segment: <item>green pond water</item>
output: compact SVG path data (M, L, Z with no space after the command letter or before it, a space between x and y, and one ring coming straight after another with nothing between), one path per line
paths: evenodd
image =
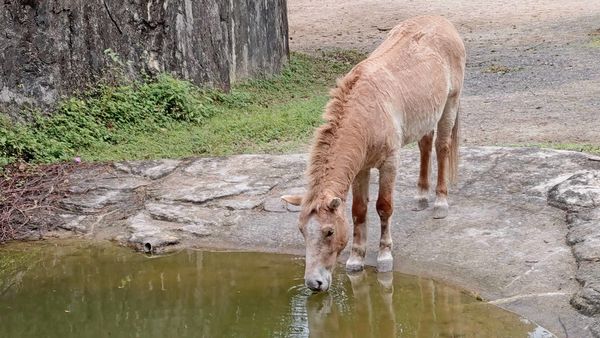
M295 256L253 253L186 251L166 256L150 257L111 245L90 245L58 242L54 244L19 244L0 247L0 337L307 337L549 337L545 330L515 315L480 301L457 289L426 279L398 274L378 274L371 269L360 274L348 276L341 265L335 270L333 287L328 293L313 294L303 286L303 259Z

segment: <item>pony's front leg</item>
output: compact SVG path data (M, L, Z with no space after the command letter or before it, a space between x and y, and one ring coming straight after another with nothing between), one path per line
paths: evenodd
M354 180L352 187L353 200L352 205L352 213L354 226L352 248L350 256L346 264L346 269L352 272L359 271L364 268L364 260L366 252L367 229L366 225L366 221L368 198L368 194L370 171L369 169L365 169L358 174Z
M381 223L381 234L379 250L377 261L377 267L378 271L383 272L391 271L393 267L392 244L393 246L390 229L391 217L393 213L393 193L395 185L396 171L396 162L394 159L390 159L379 168L380 177L379 180L379 192L376 207Z

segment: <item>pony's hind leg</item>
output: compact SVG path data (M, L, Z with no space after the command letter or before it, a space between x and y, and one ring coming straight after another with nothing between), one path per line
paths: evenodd
M346 269L349 271L361 271L364 267L364 260L366 252L366 246L367 232L366 221L368 198L368 194L370 171L369 169L365 169L358 174L354 180L352 187L353 200L352 205L352 213L354 226L352 248L350 256L346 263Z
M448 98L441 118L438 122L435 143L438 169L436 193L436 199L434 204L433 217L439 219L447 217L449 208L447 200L448 192L448 179L454 180L456 175L457 155L457 148L458 143L457 134L458 123L457 119L458 109L458 102L459 94Z
M392 270L393 266L392 245L393 246L390 229L391 217L393 213L393 193L395 185L396 171L396 163L395 159L388 159L379 169L379 186L378 199L376 204L376 208L381 222L381 234L379 250L377 261L377 268L379 272L387 272Z
M415 211L425 210L428 206L429 188L429 177L430 163L433 141L434 131L431 131L423 136L418 143L420 152L420 166L419 179L417 185L417 194L415 197L416 206L412 209Z

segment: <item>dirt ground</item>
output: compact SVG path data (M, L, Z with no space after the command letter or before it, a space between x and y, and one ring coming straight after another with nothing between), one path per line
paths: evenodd
M520 145L555 143L582 143L600 145L600 0L495 0L491 1L477 0L288 0L291 50L310 52L338 48L371 51L384 39L389 29L399 22L412 16L428 14L440 14L451 20L464 38L468 53L466 76L461 112L464 144L479 145Z

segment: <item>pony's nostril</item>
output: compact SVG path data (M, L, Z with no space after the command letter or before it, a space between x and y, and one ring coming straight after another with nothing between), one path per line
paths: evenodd
M313 291L321 291L323 283L322 280L316 279L312 279L310 280L306 280L306 286Z

